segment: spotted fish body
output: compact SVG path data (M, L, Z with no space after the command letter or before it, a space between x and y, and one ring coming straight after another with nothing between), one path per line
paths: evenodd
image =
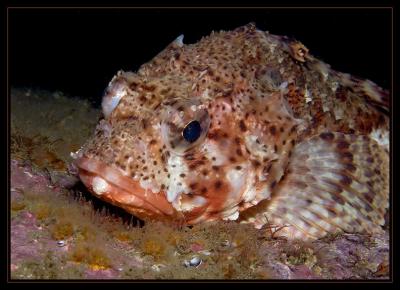
M357 79L349 75L334 71L328 65L312 56L304 45L297 41L258 30L252 23L232 31L214 33L194 44L185 45L180 36L148 63L142 65L136 73L120 71L111 81L104 95L102 104L104 116L97 127L95 134L75 156L81 180L94 195L120 207L143 219L154 219L191 224L215 220L236 220L257 226L282 227L279 233L289 238L314 239L336 231L373 233L381 231L388 205L389 183L389 94L370 81ZM190 122L192 132L189 140L184 132ZM192 129L194 123L200 130Z

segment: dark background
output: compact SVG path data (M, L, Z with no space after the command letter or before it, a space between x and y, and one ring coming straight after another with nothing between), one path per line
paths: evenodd
M391 9L308 9L243 9L88 9L19 9L9 9L9 36L9 81L11 86L24 86L52 90L60 90L70 95L83 97L99 103L103 91L115 73L121 69L134 71L157 54L179 35L185 34L184 43L194 43L214 30L230 30L254 21L258 28L272 33L296 38L308 47L311 53L330 64L334 69L372 80L386 89L391 88Z

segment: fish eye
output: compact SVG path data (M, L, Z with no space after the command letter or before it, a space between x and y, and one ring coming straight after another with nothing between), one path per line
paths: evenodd
M194 100L172 100L170 104L166 105L166 109L162 112L161 119L162 117L161 126L161 136L164 143L170 151L178 155L186 153L201 145L206 138L209 128L211 119L204 105Z
M194 142L201 136L202 130L200 123L196 120L193 120L185 126L184 130L182 131L182 135L183 137L187 142L192 143Z

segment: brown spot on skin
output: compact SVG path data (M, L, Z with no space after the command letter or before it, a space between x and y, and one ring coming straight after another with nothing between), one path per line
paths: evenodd
M339 150L343 150L348 148L350 145L350 144L345 141L339 141L337 145L337 147Z
M371 212L374 211L374 210L369 203L364 203L364 208L367 212Z
M216 190L219 190L222 186L222 182L219 180L215 182L214 186Z
M320 138L326 141L332 141L334 138L334 134L330 132L324 132L326 133L321 133L320 136Z
M342 159L347 162L352 162L353 160L353 154L350 152L343 152L341 155Z
M240 166L236 166L235 169L237 170L241 170L243 168Z
M201 194L203 194L207 193L207 188L205 187L204 186L201 190Z
M181 172L180 177L184 178L186 176L183 172L182 174Z
M244 132L248 129L247 128L243 120L242 119L239 123L240 130L243 132Z
M218 132L217 132L213 131L215 132L211 132L208 134L208 138L212 140L217 140L219 139L219 135Z
M142 87L143 89L151 92L155 90L156 88L156 86L154 85L149 85L149 86L144 84L143 86L142 84Z
M374 173L370 170L366 169L364 173L364 176L368 178L372 177L373 175L374 177Z
M274 134L275 136L277 131L275 126L274 125L270 127L269 130L272 136L273 135L274 137Z
M208 171L205 169L203 169L202 172L203 175L206 176L208 175Z
M145 119L143 119L142 122L143 130L147 130L146 129L148 125L148 121Z
M345 200L338 194L333 194L331 195L333 200L341 205L344 205L345 204Z
M346 175L342 175L342 180L341 178L340 183L346 186L350 185L352 183L352 179L348 176Z
M356 168L353 164L349 163L345 163L344 165L345 169L346 169L351 172L355 172L356 170Z
M257 160L253 160L251 161L253 166L253 167L257 168L258 167L262 164Z
M195 183L192 183L188 186L192 189L190 190L195 190L197 188L198 184L199 183L193 182Z
M374 199L374 194L375 196L374 192L370 191L369 191L365 193L363 193L366 200L370 203L372 203Z
M212 169L215 171L219 171L220 167L218 166L212 166Z
M275 185L276 187L277 182L275 181L274 180L271 184L271 190L274 189Z

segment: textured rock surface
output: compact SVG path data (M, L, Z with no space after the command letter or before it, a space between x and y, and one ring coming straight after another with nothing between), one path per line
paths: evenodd
M170 228L161 224L142 228L134 228L137 233L136 240L143 240L146 246L142 246L121 233L116 239L112 230L121 231L121 221L111 224L94 222L99 233L104 232L108 234L91 241L109 258L107 263L96 260L84 259L80 262L72 261L79 243L79 229L63 241L63 247L52 235L52 218L39 220L35 217L43 213L35 211L34 201L27 199L24 195L29 189L30 195L59 196L61 202L67 201L61 197L71 193L57 184L51 184L51 178L41 171L19 161L11 160L11 198L12 204L11 235L11 276L16 279L66 279L70 278L81 279L202 279L388 279L389 242L388 234L369 236L348 234L329 237L310 243L272 239L266 229L251 231L246 227L232 223L206 226L197 230L186 228ZM151 240L146 235L153 231L164 233L163 240L169 240L167 246L157 239ZM197 267L185 266L184 261L198 255L203 262ZM21 209L15 206L17 200L25 200L25 207ZM84 218L93 223L93 217L82 215L80 222L84 224ZM82 206L80 202L70 200L70 205L78 208ZM165 245L162 258L156 256ZM242 268L247 270L246 276L239 273ZM168 239L172 236L177 237L174 241ZM222 234L218 237L214 231L218 231ZM75 228L82 227L76 223ZM183 241L177 241L183 237Z

